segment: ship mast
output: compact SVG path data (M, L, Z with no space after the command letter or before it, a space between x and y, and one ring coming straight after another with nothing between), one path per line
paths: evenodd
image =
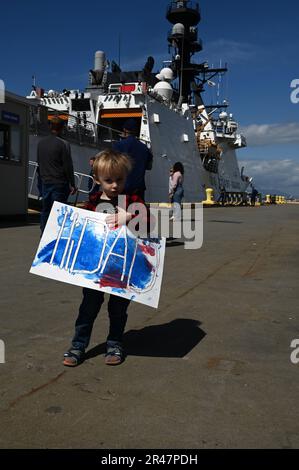
M201 104L202 100L200 94L203 90L203 85L217 74L227 72L227 67L210 69L207 63L197 64L191 62L191 59L194 54L202 50L202 41L198 37L198 30L197 26L201 19L199 3L188 0L178 0L171 2L167 9L166 17L168 21L174 25L168 36L169 45L175 52L172 64L172 68L179 79L179 106L183 103L190 103L192 94L194 96L196 104Z

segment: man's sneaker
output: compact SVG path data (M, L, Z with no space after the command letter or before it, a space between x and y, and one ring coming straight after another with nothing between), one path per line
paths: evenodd
M106 351L105 360L106 365L118 365L122 363L124 359L124 353L123 348L121 343L116 341L107 341L107 347Z

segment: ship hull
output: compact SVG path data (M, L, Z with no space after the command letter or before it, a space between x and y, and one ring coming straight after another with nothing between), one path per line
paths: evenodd
M151 171L146 174L147 198L149 202L164 202L168 200L168 190L169 168L179 161L184 165L185 172L184 177L184 200L187 202L197 202L205 199L205 195L204 186L207 179L202 164L196 143L192 119L188 119L155 101L148 100L147 104L149 133L152 151L154 156L153 167ZM154 116L158 116L159 122L154 122Z
M168 202L169 169L178 161L182 163L185 169L184 180L184 202L197 202L205 200L206 196L205 189L212 188L216 199L218 198L220 189L223 185L227 192L239 193L245 191L248 185L241 179L235 149L223 138L219 142L223 151L219 163L218 173L207 172L203 166L198 148L191 115L185 116L172 110L155 100L148 98L146 102L147 118L147 134L153 155L153 169L146 172L146 201L151 202ZM87 175L82 179L81 190L87 191L88 181L88 176L90 172L89 161L90 157L95 155L104 148L111 146L111 143L99 141L97 145L80 144L70 141L75 172ZM37 145L43 135L31 134L29 140L29 160L36 163ZM34 184L30 195L34 197L38 196L37 184ZM87 198L87 193L81 192L77 201L81 201Z

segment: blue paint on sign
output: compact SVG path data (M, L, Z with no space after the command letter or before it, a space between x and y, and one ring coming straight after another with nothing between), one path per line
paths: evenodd
M32 266L38 266L46 263L67 271L73 275L80 274L103 287L110 287L116 293L124 293L132 289L145 290L152 284L156 269L150 260L155 261L156 250L150 241L136 239L129 234L125 227L110 231L105 228L104 224L90 218L85 218L85 222L79 218L77 214L72 214L73 210L69 212L64 207L58 212L57 223L59 230L58 237L39 250ZM103 229L99 231L99 223Z

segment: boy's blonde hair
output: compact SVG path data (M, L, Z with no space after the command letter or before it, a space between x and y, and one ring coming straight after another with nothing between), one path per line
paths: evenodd
M95 161L93 165L93 172L95 179L105 176L127 176L132 169L132 165L130 159L125 155L117 151L109 149L106 149L96 155Z

